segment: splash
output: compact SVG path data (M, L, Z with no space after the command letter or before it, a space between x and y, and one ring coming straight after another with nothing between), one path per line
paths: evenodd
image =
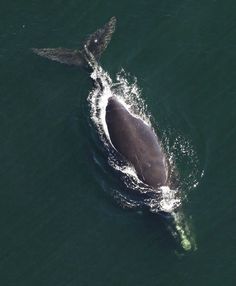
M196 152L192 146L190 139L186 139L183 135L177 134L175 130L170 129L163 131L163 146L169 162L172 182L175 186L177 184L179 189L181 189L181 200L187 200L189 192L197 188L201 179L204 175L204 170L201 170L201 164Z
M159 189L161 189L161 192L162 196L160 202L160 209L163 211L170 213L177 207L180 206L181 202L180 198L176 198L177 190L172 190L167 186L163 186Z

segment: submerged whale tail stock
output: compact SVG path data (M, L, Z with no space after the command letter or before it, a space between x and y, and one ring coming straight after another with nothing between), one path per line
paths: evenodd
M91 53L96 60L99 60L102 54L107 47L110 41L115 30L116 22L116 18L112 17L103 27L99 29L88 37L83 46L82 49L78 49L56 48L32 48L32 50L35 54L60 63L69 65L73 66L88 67L87 59L86 54L87 56L87 49Z

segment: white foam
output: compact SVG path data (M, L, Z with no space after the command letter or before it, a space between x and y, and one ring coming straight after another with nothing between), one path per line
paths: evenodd
M116 81L113 83L109 74L103 70L103 68L94 62L91 64L93 68L93 72L90 77L95 81L95 86L88 96L88 100L91 110L91 118L98 132L100 139L109 150L109 154L108 163L116 170L125 175L124 182L128 187L145 192L146 191L151 189L140 181L133 166L132 166L127 162L121 162L117 160L116 152L110 152L112 146L114 151L116 149L112 144L105 118L106 114L106 107L108 103L108 99L112 96L115 96L125 107L132 115L137 117L143 121L146 124L151 127L150 116L146 110L146 106L141 96L141 92L138 87L136 78L129 79L130 76L126 74L123 68L116 76ZM160 211L171 212L181 204L181 200L178 196L178 190L172 190L167 186L162 186L159 190L155 190L155 193L159 195L151 199L148 202L152 211ZM188 156L192 156L192 150L186 141L184 145L180 137L176 137L173 148L175 150L176 146L179 144L182 153ZM168 159L171 165L171 173L174 169L175 160L173 151L167 149Z
M161 188L160 186L161 193L160 210L163 211L171 213L172 212L181 204L181 200L176 196L178 192L177 190L172 190L167 186L162 186Z

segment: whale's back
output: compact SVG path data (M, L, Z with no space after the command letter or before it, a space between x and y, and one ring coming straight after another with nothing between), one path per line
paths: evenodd
M157 137L153 130L145 123L140 119L133 116L116 97L112 96L109 100L106 109L106 121L111 141L114 146L120 154L124 156L126 160L130 162L134 167L140 180L153 188L157 188L167 183L167 170L165 157Z

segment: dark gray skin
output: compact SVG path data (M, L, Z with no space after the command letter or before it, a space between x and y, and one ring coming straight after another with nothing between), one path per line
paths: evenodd
M159 142L157 136L151 128L140 119L133 116L115 96L109 97L109 100L106 109L106 121L111 141L118 152L129 162L133 165L137 173L139 179L152 188L157 189L158 187L166 185L168 177L167 166L165 156L162 150Z
M32 51L36 54L43 57L60 63L65 64L72 66L78 66L83 67L87 69L89 66L86 59L85 60L86 54L84 48L78 49L56 48L33 48ZM104 26L89 36L85 42L87 48L96 60L99 60L102 54L108 45L115 30L116 18L112 17Z

